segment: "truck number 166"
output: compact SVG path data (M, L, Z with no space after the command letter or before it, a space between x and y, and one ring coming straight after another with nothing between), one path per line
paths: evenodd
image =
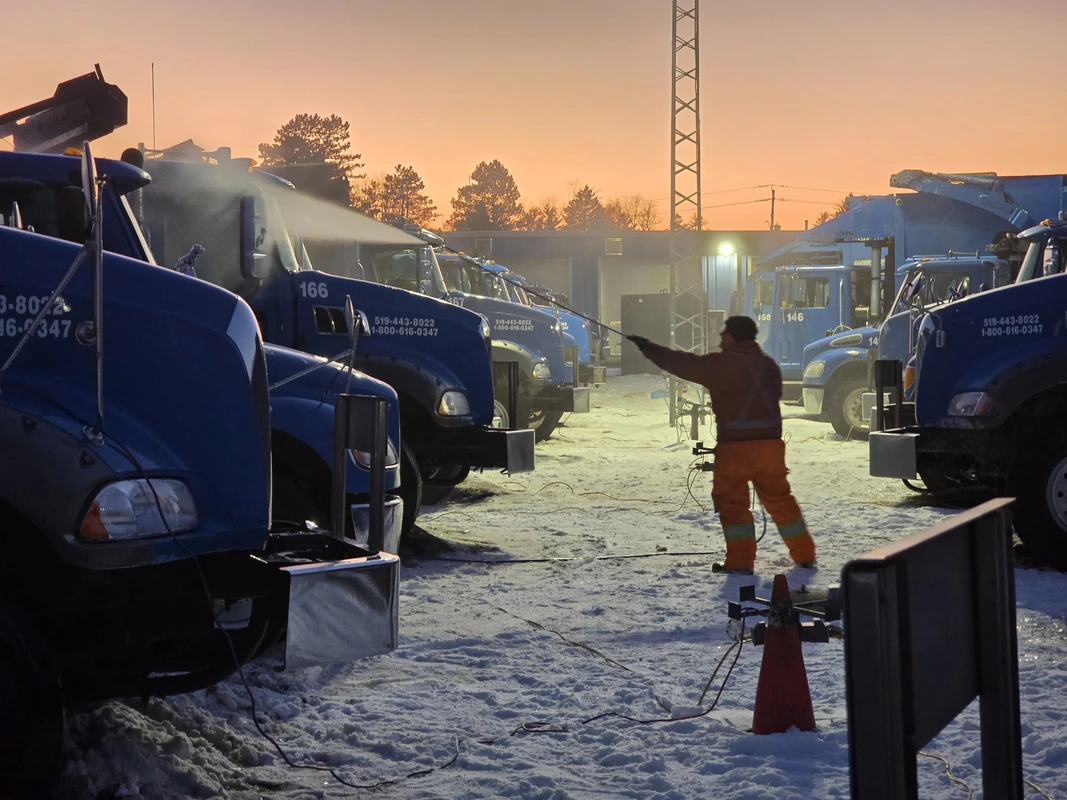
M309 298L328 298L328 288L326 282L302 282L300 286L302 297Z

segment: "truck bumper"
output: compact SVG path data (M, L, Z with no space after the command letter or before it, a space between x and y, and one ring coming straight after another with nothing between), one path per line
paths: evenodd
M825 387L808 387L806 386L802 388L802 396L804 409L806 414L817 415L822 416L822 411L825 391Z
M586 387L555 386L546 388L531 400L531 405L540 410L571 413L588 413L590 409L590 390Z
M862 396L862 420L870 422L875 416L875 408L877 404L877 392L865 392ZM883 407L888 408L895 403L895 389L890 389L883 393Z
M917 456L919 445L920 433L903 429L895 429L886 431L871 431L869 438L869 472L871 476L906 479L915 479L917 475Z
M603 385L606 381L606 367L602 366L594 366L587 364L583 364L579 366L579 381L583 386L594 385Z
M272 613L275 623L284 625L286 631L285 666L290 669L354 660L390 652L396 648L398 637L398 592L400 560L397 556L383 551L375 555L322 534L301 532L293 534L271 534L265 555L254 557L268 573Z
M511 473L527 472L535 470L534 455L535 431L526 428L514 430L486 427L473 427L458 431L448 444L435 454L440 464L461 464L479 468L504 469Z
M383 512L384 526L383 550L390 553L398 553L402 525L404 504L400 497L387 497ZM370 525L370 508L369 503L353 503L350 507L350 512L353 536L352 541L357 547L366 548L368 544Z

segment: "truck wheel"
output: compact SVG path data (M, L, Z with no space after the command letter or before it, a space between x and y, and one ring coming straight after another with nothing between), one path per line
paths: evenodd
M330 512L328 499L316 498L306 483L297 480L291 475L284 473L276 473L273 481L272 504L272 521L302 528L308 520L321 528L330 528Z
M869 436L869 422L862 419L862 395L867 391L866 378L855 377L846 380L834 389L829 399L828 415L834 430L843 437L860 440L867 440Z
M5 796L24 798L49 798L61 767L64 729L64 715L62 691L59 674L43 643L35 642L28 634L28 630L11 609L0 605L0 772Z
M423 495L424 491L423 481L416 458L411 448L406 441L402 441L400 463L400 494L404 504L401 534L401 539L413 529L424 499Z
M1010 471L1008 482L1009 493L1017 498L1012 507L1014 528L1019 537L1034 554L1051 566L1061 569L1067 568L1067 438L1061 435L1048 441L1037 435L1021 444L1018 456Z
M422 498L423 504L430 505L438 504L451 494L453 490L469 476L470 467L466 465L457 465L452 467L441 468L433 471L429 476L424 476L423 481Z
M510 416L507 405L498 399L494 399L494 415L492 427L503 429L510 429Z
M535 431L535 442L542 442L548 440L558 425L562 416L563 412L554 411L554 412L540 410L531 414L529 427Z

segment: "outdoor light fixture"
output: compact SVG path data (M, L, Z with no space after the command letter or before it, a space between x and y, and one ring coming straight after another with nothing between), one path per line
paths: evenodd
M719 244L718 251L720 255L725 256L732 255L734 252L734 247L732 243L728 242L723 242Z

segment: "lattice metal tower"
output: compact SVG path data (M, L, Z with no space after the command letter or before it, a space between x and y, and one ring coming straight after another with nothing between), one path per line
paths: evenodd
M672 23L673 40L672 63L670 249L670 346L691 352L705 353L708 348L705 320L706 298L703 289L700 246L701 236L690 231L702 229L700 155L699 74L699 0L674 0ZM672 377L670 383L670 425L675 425L680 403L680 390L684 384Z

